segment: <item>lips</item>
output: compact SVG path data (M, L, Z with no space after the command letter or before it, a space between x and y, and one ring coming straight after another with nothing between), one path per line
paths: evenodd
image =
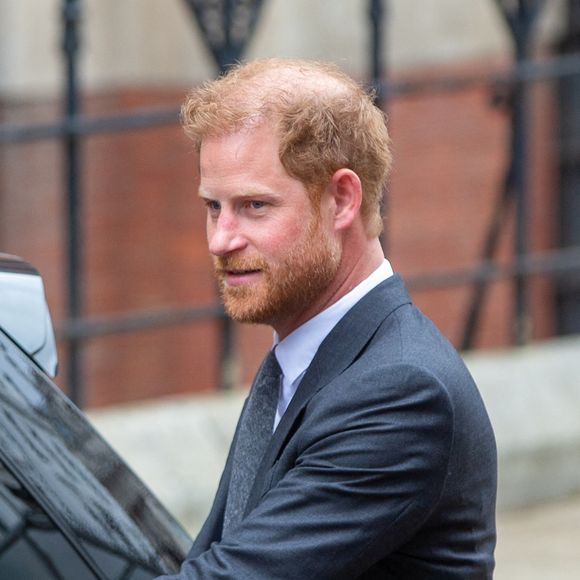
M264 268L261 264L257 264L258 260L254 259L235 260L234 264L232 259L225 258L215 259L215 271L217 276L224 285L231 287L238 287L257 282L260 277L264 272Z
M225 275L246 275L260 272L260 270L258 269L242 270L238 270L228 269L224 271Z
M261 258L245 258L228 256L226 257L219 257L215 258L214 263L216 273L219 278L228 285L233 286L241 285L253 282L266 270L267 266Z
M260 276L261 272L260 270L237 270L235 271L225 271L224 275L221 279L229 286L241 286L255 282L258 277Z

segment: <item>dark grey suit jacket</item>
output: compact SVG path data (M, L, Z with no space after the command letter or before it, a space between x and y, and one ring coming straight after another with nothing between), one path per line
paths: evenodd
M496 450L492 428L477 388L458 354L424 315L413 306L398 274L379 285L350 310L323 342L273 436L260 466L243 522L222 537L222 521L230 471L229 458L210 514L176 579L328 579L469 580L493 578L495 536Z

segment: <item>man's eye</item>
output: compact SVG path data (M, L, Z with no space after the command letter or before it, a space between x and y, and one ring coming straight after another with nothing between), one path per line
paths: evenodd
M213 213L218 212L221 208L221 204L217 201L211 200L207 200L206 203L207 210Z
M258 200L252 200L249 202L249 206L253 209L257 209L256 210L264 208L266 204L265 203L265 202Z

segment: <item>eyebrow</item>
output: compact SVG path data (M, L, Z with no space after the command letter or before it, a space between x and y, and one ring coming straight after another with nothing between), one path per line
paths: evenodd
M259 197L274 197L280 195L275 192L271 191L243 191L239 193L234 195L232 199L241 199ZM213 200L218 198L205 191L200 188L198 191L198 196L202 199L206 199Z

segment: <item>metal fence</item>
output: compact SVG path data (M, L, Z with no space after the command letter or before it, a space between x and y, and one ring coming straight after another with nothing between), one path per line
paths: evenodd
M369 85L376 91L378 105L388 108L390 101L410 95L458 91L474 86L492 87L509 111L511 127L510 159L477 267L415 276L406 281L415 289L467 285L473 287L470 305L465 319L461 348L472 348L484 297L490 282L503 278L512 279L515 293L514 343L523 344L527 339L529 310L527 282L530 275L569 276L580 273L580 233L580 207L573 200L579 197L580 137L580 1L568 1L568 31L556 54L539 62L532 58L531 48L536 22L545 4L542 0L492 0L506 21L513 43L512 67L492 76L477 74L413 81L389 82L383 55L389 23L389 0L368 0L367 5L369 47L368 52ZM82 140L89 135L130 131L178 123L178 111L174 107L149 109L103 116L84 116L81 107L79 80L80 22L83 15L83 0L62 0L62 56L65 73L62 119L50 123L6 125L0 126L0 144L14 144L60 139L65 153L65 175L67 239L67 318L58 329L58 335L69 344L68 382L72 399L81 405L83 401L83 374L81 350L84 342L95 337L188 323L210 318L221 320L221 353L219 358L221 386L226 389L232 386L232 364L234 349L231 324L219 304L201 308L164 308L152 313L131 313L90 319L85 316L80 283L84 272L81 210L83 205L83 175ZM541 255L531 255L528 250L529 195L528 161L530 111L529 90L533 83L546 80L562 82L561 90L579 98L569 97L570 132L566 139L566 150L560 154L568 159L567 172L571 215L575 215L561 248ZM182 0L196 22L220 72L241 56L254 31L263 2L247 0L215 2L211 0ZM506 266L496 265L494 255L507 214L515 209L514 262ZM572 283L568 318L580 320L580 300Z

